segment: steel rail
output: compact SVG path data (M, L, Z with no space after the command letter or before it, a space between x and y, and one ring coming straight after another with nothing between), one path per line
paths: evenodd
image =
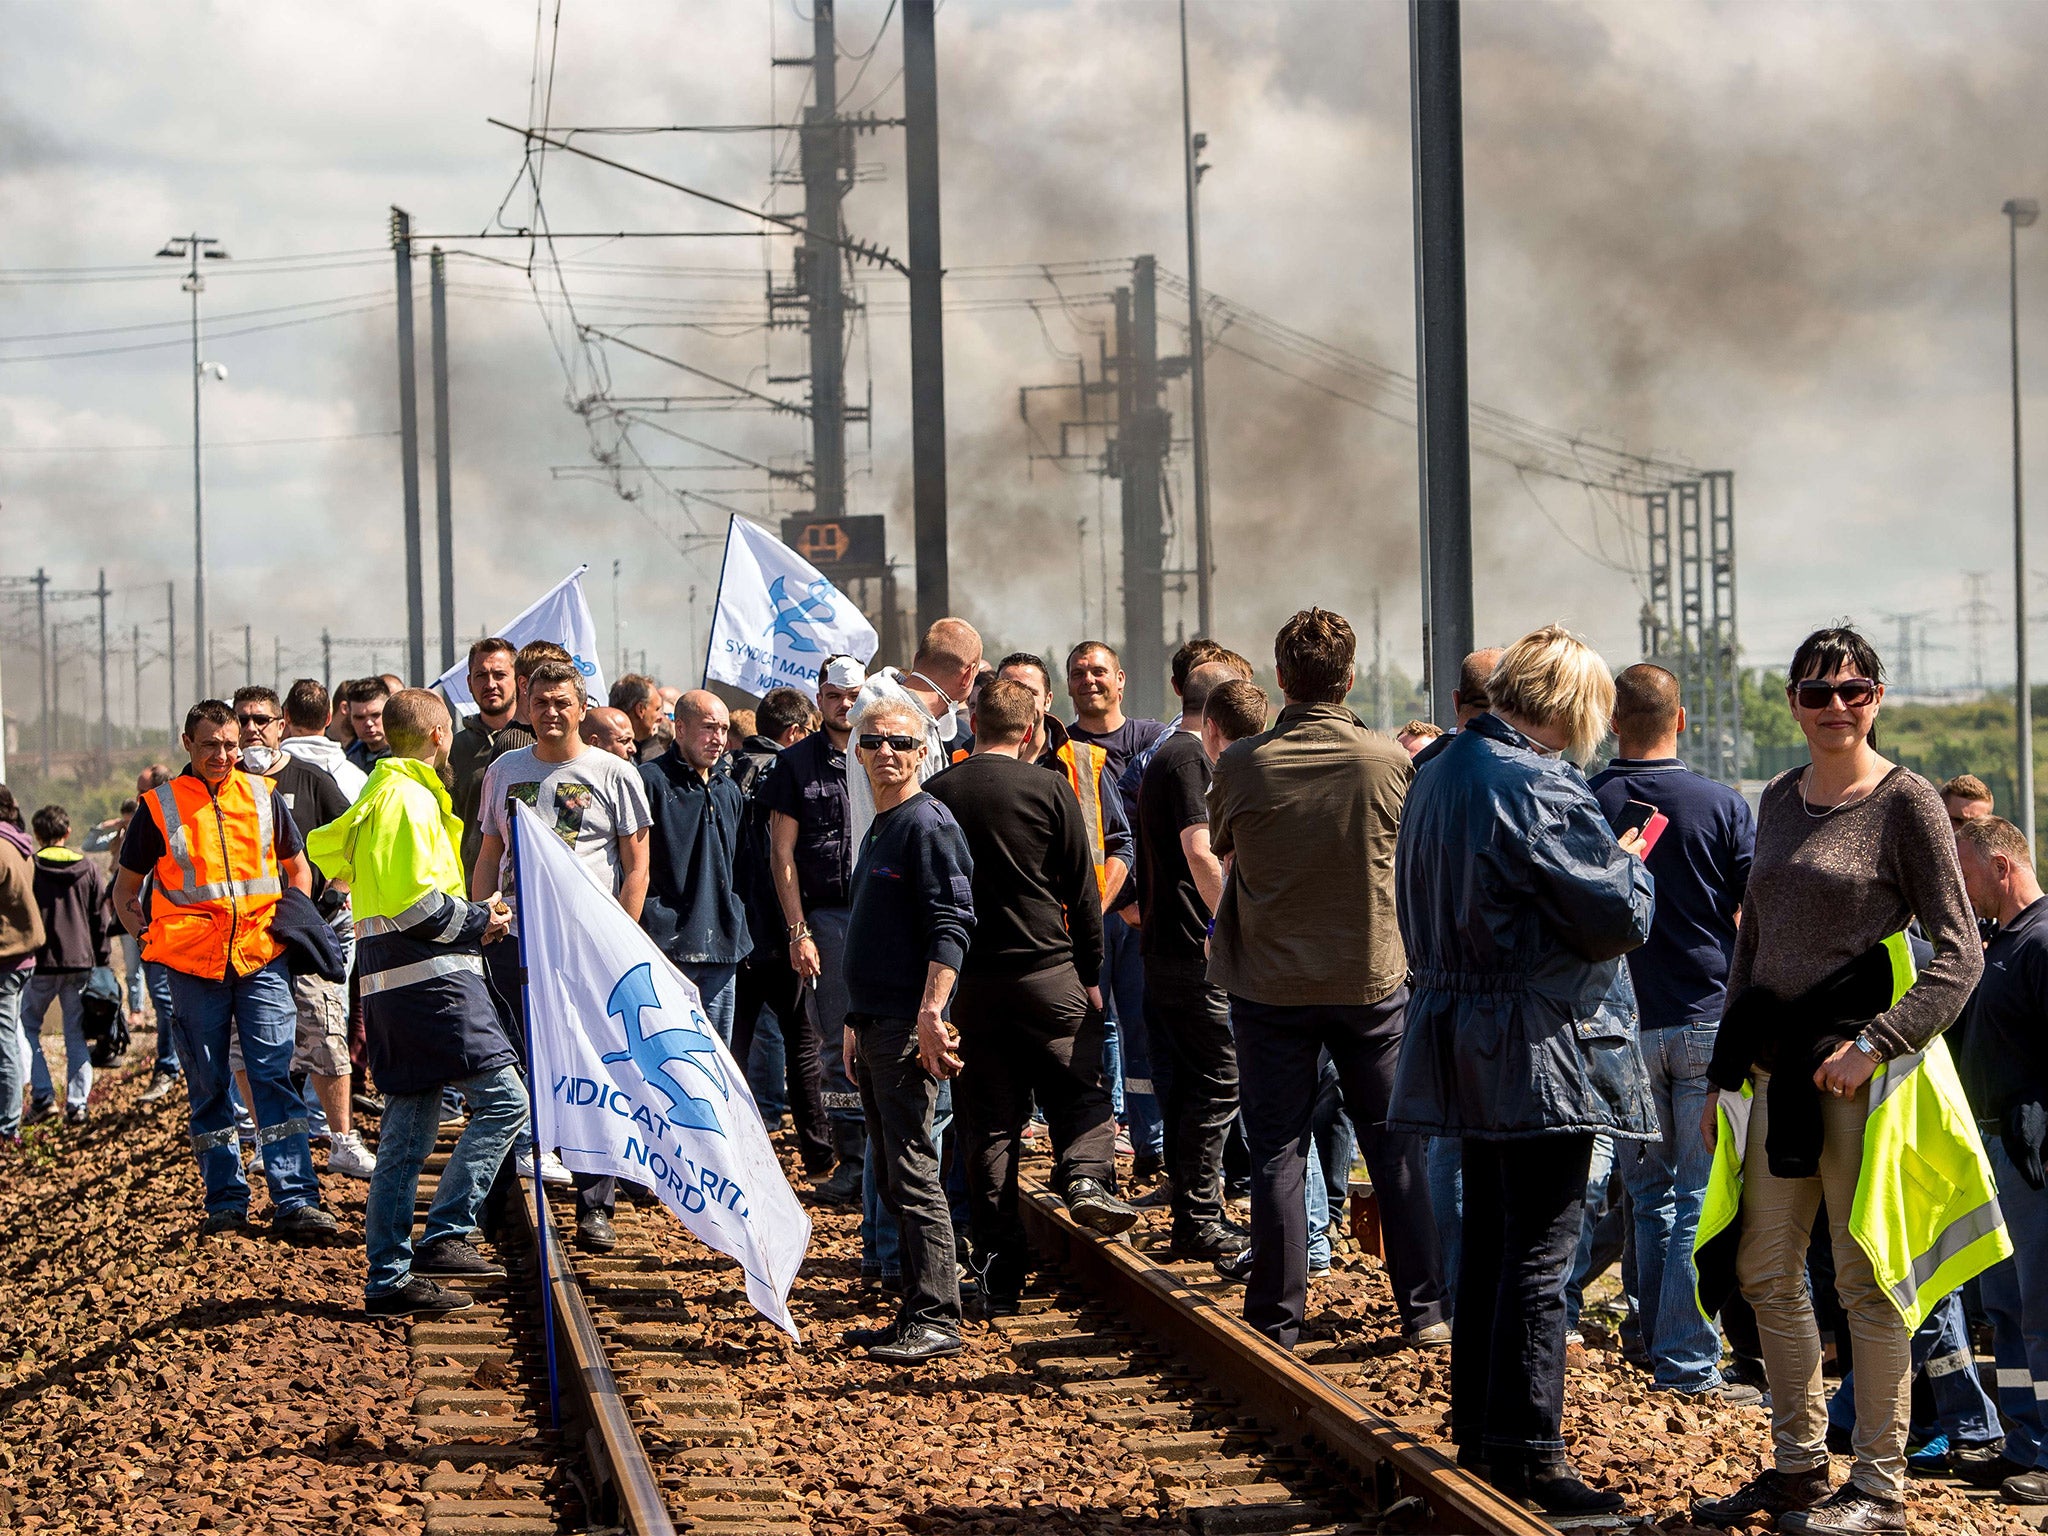
M676 1536L676 1529L665 1504L656 1471L625 1406L606 1355L605 1345L549 1214L545 1223L549 1280L559 1341L567 1347L561 1374L564 1385L573 1388L587 1416L586 1446L600 1481L612 1489L624 1527L633 1536ZM524 1188L517 1203L528 1241L540 1242L530 1190Z
M1400 1424L1374 1411L1127 1244L1108 1240L1080 1226L1035 1175L1020 1180L1020 1211L1040 1257L1065 1265L1078 1281L1212 1378L1270 1431L1315 1442L1359 1475L1359 1491L1384 1514L1405 1498L1416 1498L1430 1512L1424 1530L1495 1536L1555 1536L1556 1529L1474 1476Z

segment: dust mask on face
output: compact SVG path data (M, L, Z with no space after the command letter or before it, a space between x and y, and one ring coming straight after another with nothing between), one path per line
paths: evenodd
M267 776L280 764L284 756L281 750L260 743L240 749L240 766L246 771Z

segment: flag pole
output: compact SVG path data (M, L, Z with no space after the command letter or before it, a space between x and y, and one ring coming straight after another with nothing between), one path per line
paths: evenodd
M732 514L729 522L727 538L722 553L718 582L714 594L711 621L707 628L707 641L700 688L708 688L709 680L708 672L712 653L717 641L719 613L721 609L723 588L733 541L740 519L738 514Z
M551 1427L559 1432L562 1424L550 1258L552 1228L544 1192L542 1172L542 1150L536 1138L532 1154L532 1196L535 1215L536 1250L546 1356ZM523 926L515 938L518 945L521 1012L525 1049L531 1130L538 1130L537 1094L525 934ZM523 898L523 869L518 807L510 806L508 830L511 836L515 894Z

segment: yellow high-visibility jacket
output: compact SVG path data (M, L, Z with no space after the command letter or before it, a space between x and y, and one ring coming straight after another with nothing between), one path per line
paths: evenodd
M422 761L390 756L377 762L361 794L344 815L306 835L307 854L327 878L350 882L352 907L359 932L379 930L379 920L401 920L430 892L466 899L467 882L458 853L462 828L434 766Z

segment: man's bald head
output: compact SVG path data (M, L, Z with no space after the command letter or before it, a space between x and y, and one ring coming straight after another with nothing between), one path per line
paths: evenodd
M1460 726L1492 707L1487 688L1488 680L1504 653L1504 647L1488 647L1472 652L1465 657L1460 667L1459 682L1453 698L1456 722Z
M581 737L587 744L629 761L634 760L634 721L624 710L607 706L601 706L588 711L580 727Z
M713 693L702 689L686 691L678 696L674 708L676 748L690 765L701 773L709 773L726 751L730 718L728 706Z
M1241 679L1241 673L1230 662L1218 660L1201 663L1189 672L1182 691L1183 719L1199 723L1203 717L1211 693L1225 683Z
M1676 755L1676 739L1685 727L1678 680L1670 671L1652 663L1639 663L1624 669L1615 680L1615 703L1611 722L1621 757L1633 759L1658 758Z
M974 627L961 618L947 617L935 621L924 634L912 663L913 670L919 672L957 701L967 697L983 658L983 642Z

